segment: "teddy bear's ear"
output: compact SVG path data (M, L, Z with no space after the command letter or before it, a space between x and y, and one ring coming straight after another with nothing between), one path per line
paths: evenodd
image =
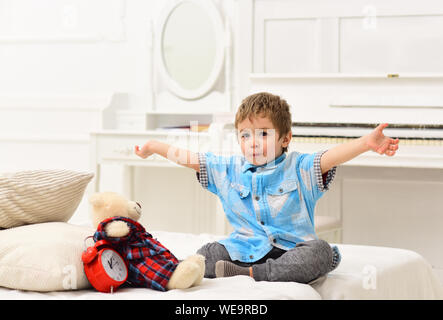
M92 195L89 198L89 202L94 206L103 206L104 204L104 202L100 194L97 193Z
M130 218L137 221L140 219L141 213L141 206L138 202L132 201L128 201L128 214L129 218Z

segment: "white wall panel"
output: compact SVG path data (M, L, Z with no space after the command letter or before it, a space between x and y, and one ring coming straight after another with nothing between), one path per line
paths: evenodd
M368 18L360 17L340 18L340 72L347 73L393 73L424 72L443 73L443 15L431 16L405 16L375 17L373 24L365 22Z
M369 3L365 1L334 1L333 5L325 1L254 0L253 21L253 69L253 73L305 73L332 72L365 74L370 73L441 73L443 69L443 3L436 1L425 1L419 3L415 1L373 1Z
M105 38L116 40L121 38L124 34L123 20L126 0L78 0L74 1L62 0L55 1L51 0L0 0L0 42L37 42L42 40L51 42L68 41L99 41Z
M271 73L289 72L319 72L318 67L318 55L319 51L317 37L318 31L318 27L315 19L294 19L292 20L266 20L264 24L264 64L263 71ZM286 35L282 42L282 34Z

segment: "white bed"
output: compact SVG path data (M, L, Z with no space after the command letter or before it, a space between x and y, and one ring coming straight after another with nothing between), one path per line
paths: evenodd
M342 260L338 268L329 274L323 282L310 285L296 283L274 282L257 282L246 276L216 279L204 279L201 286L183 290L173 290L166 292L161 292L148 289L124 288L112 294L103 294L90 289L73 291L41 292L13 290L6 288L0 288L0 299L144 299L215 300L294 299L308 299L312 300L325 299L443 299L443 291L441 285L435 276L429 263L417 253L408 250L392 248L337 244L342 254ZM180 259L192 254L205 243L217 240L220 236L205 234L198 235L160 231L151 232L157 238Z

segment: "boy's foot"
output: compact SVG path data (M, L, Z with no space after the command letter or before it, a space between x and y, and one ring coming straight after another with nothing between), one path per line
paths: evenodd
M229 277L239 275L243 275L252 276L251 273L251 267L242 267L228 261L224 261L220 260L222 261L217 261L215 267L215 273L217 278L222 277Z

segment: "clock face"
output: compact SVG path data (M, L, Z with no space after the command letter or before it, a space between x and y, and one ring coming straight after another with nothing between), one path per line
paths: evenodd
M109 277L116 281L125 281L127 274L127 268L122 258L114 251L109 249L105 249L102 253L101 258L101 263L104 269Z

